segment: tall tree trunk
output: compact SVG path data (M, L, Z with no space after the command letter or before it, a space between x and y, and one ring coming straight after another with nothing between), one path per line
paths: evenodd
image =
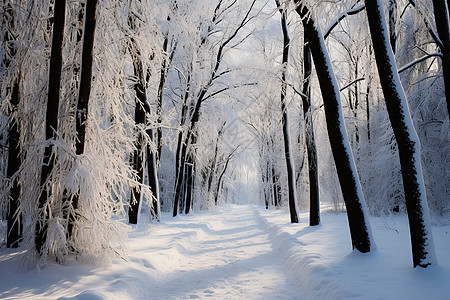
M178 206L182 200L182 191L185 181L184 171L187 155L187 151L190 145L191 145L193 132L196 125L199 120L200 114L200 110L202 101L207 91L206 89L203 89L200 94L193 110L191 119L188 126L186 136L184 140L181 144L180 156L177 174L176 183L173 213L174 218L178 213Z
M448 4L445 0L433 0L433 6L436 26L439 37L442 43L442 47L441 51L443 55L442 56L442 68L444 80L445 92L447 107L447 111L450 118L450 33L449 10L450 8Z
M152 193L151 210L151 216L152 220L156 220L159 222L161 219L161 212L160 203L159 186L158 173L157 162L157 158L155 154L151 149L149 145L147 145L147 165L149 185L151 189ZM148 129L147 134L148 136L153 137L153 131Z
M405 94L403 90L396 66L392 50L389 44L387 28L382 3L378 0L365 0L371 37L374 51L376 62L389 117L398 146L403 182L406 203L409 221L413 260L413 265L423 267L436 263L430 222L420 159L420 143L412 122Z
M185 125L186 121L186 117L188 109L188 102L190 91L190 86L191 76L192 75L188 74L186 82L186 86L181 113L180 125L180 129ZM177 145L176 153L175 172L175 180L176 178L175 186L175 190L176 188L178 177L178 173L180 169L181 158L184 132L180 130L178 134ZM192 66L191 64L191 69L189 70L192 70Z
M8 93L10 93L10 115L8 125L8 153L7 178L11 180L20 168L21 164L21 160L20 153L21 151L19 142L20 138L20 130L15 116L20 100L20 85L21 75L19 73L12 83L12 89L8 87ZM7 248L17 248L22 235L22 222L19 210L19 200L21 189L19 180L17 178L12 182L9 194L9 206L7 216ZM5 29L4 40L5 50L4 64L7 69L16 55L15 39L14 35L15 31L15 13L13 8L10 3L4 3L4 9L2 24Z
M194 173L193 172L194 161L192 153L189 153L187 160L186 169L187 176L186 185L186 193L185 197L186 201L185 208L185 214L188 214L190 211L191 205L193 202L193 189L192 189Z
M54 8L53 30L51 56L50 60L48 96L46 112L46 121L45 129L47 141L56 138L56 133L58 129L58 118L59 102L60 86L62 63L62 50L64 31L66 0L55 1ZM42 246L46 243L48 223L48 198L51 193L50 183L46 182L50 179L50 175L53 169L55 157L53 153L53 142L49 146L45 147L43 162L41 172L41 177L40 184L42 191L39 198L38 205L38 216L35 231L35 248L39 254L42 254Z
M314 21L308 8L299 0L295 0L298 6L296 10L302 20L306 36L309 42L318 78L323 100L329 139L343 196L346 206L353 248L363 253L370 252L374 245L364 199L356 168L345 127L342 110L339 90L319 26Z
M85 15L83 35L83 42L82 55L81 70L79 90L76 113L76 129L77 137L75 146L77 155L81 155L84 154L86 137L86 127L88 112L92 81L93 54L96 23L96 13L98 0L87 1L85 8ZM79 195L75 195L72 200L73 213L69 215L69 221L68 232L69 238L72 236L73 230L76 220L76 210L78 209Z
M285 10L280 5L279 1L275 0L281 15L281 21L283 37L282 73L281 102L282 116L283 132L285 156L288 179L288 188L289 206L291 223L298 223L299 221L297 202L296 188L294 171L295 169L291 149L289 132L288 113L286 105L286 90L287 86L286 79L286 75L288 63L289 51L290 38L289 36Z
M304 41L303 56L304 78L302 91L303 93L302 98L302 102L305 124L305 131L308 162L308 169L310 192L310 214L309 218L311 227L320 224L320 214L319 191L317 160L317 155L312 116L312 111L310 85L312 70L311 52L308 40L307 41L306 35Z
M156 139L157 143L157 162L158 166L161 158L162 144L162 101L165 83L166 82L167 72L168 58L165 57L162 62L160 74L160 79L158 88L157 99L157 110L156 108L158 126L157 131L157 135ZM163 46L163 51L167 54L168 44L168 36L166 35L164 39Z
M8 125L9 136L8 137L9 148L8 155L7 178L11 179L17 172L20 168L21 164L20 151L20 146L19 142L20 138L20 131L16 120L14 120L14 116L20 101L19 87L20 79L20 73L17 79L13 86L10 103L11 108L10 119ZM7 219L7 248L17 248L19 242L22 237L22 219L19 210L19 200L21 188L18 178L15 178L12 184L9 195L10 197Z
M136 149L133 153L133 168L137 173L137 178L139 185L132 187L131 192L130 203L128 215L130 224L137 224L138 220L138 214L141 197L141 188L140 184L143 184L144 175L143 160L144 149L142 133L139 133L136 139L135 145ZM139 81L135 85L136 98L135 115L135 121L136 125L145 124L146 115L143 106L144 101L146 101L145 89L140 80L139 73L139 67L142 67L142 64L137 64L141 62L139 58L133 56L133 62L135 75Z
M153 195L151 202L151 217L159 221L160 217L159 194L159 185L157 175L157 161L156 154L151 151L150 146L145 147L143 134L139 132L135 143L136 149L132 155L133 168L137 173L138 184L142 184L144 177L144 167L143 158L145 151L147 154L147 163L149 184ZM136 104L135 109L135 124L139 126L147 124L146 115L151 113L150 108L147 100L145 84L145 79L141 53L139 47L134 38L130 38L129 45L129 51L132 59L134 74L137 81L134 85L136 95L135 99ZM133 186L131 192L129 211L128 214L130 224L137 224L138 220L138 214L141 196L141 185ZM135 30L134 16L129 16L130 29ZM145 132L149 137L151 141L154 140L154 131L150 129Z

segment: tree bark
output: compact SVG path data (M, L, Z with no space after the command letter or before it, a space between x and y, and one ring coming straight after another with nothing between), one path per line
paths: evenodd
M397 10L397 0L389 0L388 10L389 16L389 39L394 55L396 52L396 29L395 29Z
M139 132L135 143L136 149L132 155L133 164L133 168L137 173L138 184L142 184L144 177L144 169L143 156L146 151L147 155L147 162L149 183L153 196L151 202L151 213L152 219L160 220L159 189L159 185L157 175L157 161L156 154L151 150L149 144L145 149L143 134ZM135 109L135 124L139 126L146 123L146 115L151 113L150 108L147 100L145 84L145 79L141 54L139 47L134 38L130 38L129 45L129 51L132 59L134 74L137 81L134 85L136 95L135 99L136 104ZM132 187L128 215L130 224L137 224L138 220L138 213L141 196L141 185ZM129 16L129 23L130 27L133 31L135 27L133 16ZM152 142L154 139L153 129L149 129L146 132Z
M310 87L310 82L312 71L311 51L310 49L309 42L305 35L303 53L303 60L304 74L302 102L305 124L306 148L307 146L309 184L310 188L310 226L320 225L320 214L319 191L317 160L317 155L312 116L311 96Z
M388 41L387 28L382 3L378 0L365 0L371 37L374 51L377 67L389 117L398 146L409 223L414 267L418 266L423 267L436 263L430 223L420 158L420 143L412 122L406 98L397 70L393 53Z
M157 165L157 158L155 154L151 149L149 145L147 145L147 166L149 185L151 189L152 193L152 199L151 216L152 220L160 221L161 219L160 199L159 190L158 170ZM148 136L153 137L153 131L148 129L147 134Z
M281 97L280 97L282 113L283 135L285 155L288 179L288 188L289 206L291 223L298 223L299 221L297 202L296 188L294 170L294 163L292 158L292 154L290 142L289 132L288 113L286 105L286 91L287 87L286 78L287 64L288 66L289 48L290 40L289 36L285 10L280 5L279 1L275 0L281 15L281 20L283 39L282 69L282 76Z
M76 131L77 137L75 145L77 155L84 155L86 135L86 127L91 89L92 85L92 76L93 56L96 22L96 13L98 0L92 0L87 2L85 8L85 15L83 35L83 41L82 56L80 80L79 91L76 113ZM73 230L76 220L76 210L78 209L79 195L75 195L72 199L72 204L73 212L69 216L68 234L69 238L72 236Z
M53 33L52 40L52 45L50 61L48 95L46 114L45 132L47 141L56 138L56 133L58 129L58 118L59 102L60 86L62 63L62 50L64 31L66 0L55 1L54 8ZM53 153L53 142L49 146L45 147L43 162L41 172L41 177L40 184L42 191L39 198L38 205L38 217L35 230L35 248L38 253L42 255L42 246L46 243L48 223L48 211L47 207L48 198L51 193L50 185L47 182L53 169L55 157Z
M156 142L157 140L157 161L158 165L161 158L162 146L162 126L161 128L162 122L162 101L165 83L166 82L167 72L168 58L164 58L161 66L159 86L158 85L157 104L157 111L156 109L157 116L157 120L158 124ZM167 34L164 39L163 46L163 51L167 54L168 44L168 39Z
M9 134L8 139L9 146L8 153L7 178L11 179L17 172L20 168L21 164L20 149L19 139L20 141L20 130L16 120L14 120L14 114L16 111L20 101L19 87L20 75L19 76L13 86L10 103L11 108L10 119L8 125ZM14 178L9 195L10 196L8 213L7 218L7 248L17 248L20 240L22 237L22 220L19 208L19 200L21 188L18 178Z
M220 185L221 187L223 177L226 171L230 160L231 160L232 156L233 155L229 155L227 158L225 165L221 172L218 179L216 191L214 200L216 207L218 203L218 198L220 190Z
M370 252L374 245L363 195L355 164L346 132L341 105L339 90L319 26L314 21L308 8L299 0L294 0L297 5L296 10L302 20L306 36L309 42L322 94L326 119L328 134L332 151L343 196L346 206L353 248L363 253Z
M8 125L8 157L7 172L6 176L10 181L20 168L21 164L21 160L20 153L21 151L19 142L20 138L20 130L15 116L20 100L20 85L21 77L20 72L12 83L12 90L9 86L8 91L11 96L9 103L10 107L10 115ZM19 211L19 200L21 189L19 180L15 178L11 185L9 193L9 207L7 213L7 248L17 248L22 237L22 224L21 215ZM9 67L17 52L14 41L15 25L15 13L10 3L4 3L4 11L2 23L5 29L4 39L5 51L4 64L7 69Z

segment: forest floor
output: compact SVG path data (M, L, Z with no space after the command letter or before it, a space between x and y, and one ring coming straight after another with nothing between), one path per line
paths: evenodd
M261 207L249 205L225 205L215 211L199 212L174 218L164 213L162 222L154 224L144 222L130 227L128 243L128 256L126 260L117 258L111 264L102 266L86 265L73 261L64 266L51 262L41 270L24 268L20 263L23 251L0 248L0 299L160 299L438 299L447 299L450 290L450 226L432 227L439 265L426 269L412 269L409 236L406 216L402 215L370 219L378 249L368 255L352 252L345 213L322 213L322 226L308 227L307 214L302 214L301 224L290 224L287 210L266 210Z

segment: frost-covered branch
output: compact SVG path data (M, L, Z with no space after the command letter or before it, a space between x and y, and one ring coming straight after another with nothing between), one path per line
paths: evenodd
M323 34L324 39L328 39L327 38L332 31L342 20L348 16L354 15L364 10L365 9L365 5L363 4L359 6L348 10L340 14L332 24L325 30L324 35Z

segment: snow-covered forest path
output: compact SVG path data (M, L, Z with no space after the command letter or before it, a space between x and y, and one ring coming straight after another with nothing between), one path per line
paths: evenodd
M64 266L50 261L40 272L34 268L30 270L25 267L17 268L21 263L21 251L10 249L0 255L1 272L0 277L0 299L83 299L87 300L110 299L126 300L131 299L162 299L166 300L179 299L303 299L297 284L289 278L287 267L283 254L273 248L266 226L262 223L255 206L247 205L226 205L215 211L204 211L174 218L168 213L163 214L162 222L154 224L145 223L146 216L142 215L140 224L131 226L127 242L128 256L123 259L117 258L110 264L103 266L88 265L73 261Z
M161 271L161 277L149 292L157 299L195 299L200 298L223 299L301 299L300 293L296 285L287 277L286 266L282 254L274 250L269 239L269 233L263 229L254 210L247 206L225 206L220 211L203 213L196 215L181 216L172 220L168 220L151 228L150 232L144 233L148 235L147 245L144 238L138 236L131 245L134 262L142 262L150 267L155 267ZM143 234L138 231L137 235ZM146 256L147 260L141 258Z

